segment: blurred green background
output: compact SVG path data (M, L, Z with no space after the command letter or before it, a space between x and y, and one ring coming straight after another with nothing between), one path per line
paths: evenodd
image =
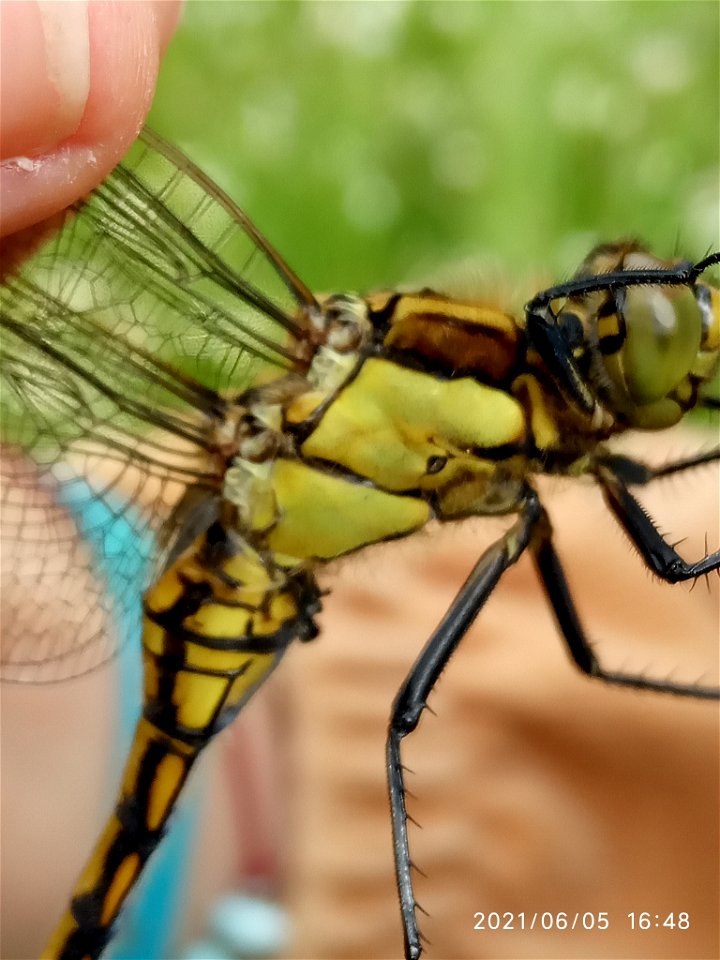
M720 6L714 0L667 2L394 2L300 2L191 0L163 66L150 124L185 150L236 199L306 282L316 289L367 289L426 277L446 264L466 258L492 259L520 281L543 267L549 280L567 277L595 241L633 235L643 238L659 253L698 256L718 243L720 125L718 95Z

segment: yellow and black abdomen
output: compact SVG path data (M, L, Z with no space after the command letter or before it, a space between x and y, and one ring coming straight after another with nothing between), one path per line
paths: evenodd
M144 597L143 655L144 659L144 705L123 775L117 805L77 884L70 905L43 956L67 960L98 956L111 936L111 927L146 861L161 840L171 811L197 756L217 732L230 721L277 664L288 644L295 638L309 639L316 631L311 615L319 609L317 589L306 574L289 576L273 568L237 534L216 523L167 569Z

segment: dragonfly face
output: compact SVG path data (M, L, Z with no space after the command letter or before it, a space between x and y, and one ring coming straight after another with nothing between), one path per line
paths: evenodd
M697 403L718 362L718 292L706 278L717 254L696 265L658 261L636 244L619 243L594 250L573 281L536 295L521 318L480 302L453 300L437 293L313 296L239 210L181 155L147 132L122 166L48 238L17 241L2 291L3 442L9 452L4 489L10 508L3 536L24 542L36 565L48 570L62 535L52 511L76 528L76 539L101 536L102 551L120 519L137 533L137 559L156 558L143 595L138 569L120 574L113 605L126 615L125 638L142 618L145 703L115 809L45 957L98 956L111 935L112 924L155 845L199 751L232 719L275 666L292 640L315 637L320 595L313 574L320 565L373 543L408 535L430 521L515 513L516 523L480 560L412 670L396 701L388 741L388 766L398 882L408 957L421 954L410 874L400 740L415 728L433 683L502 574L527 548L531 553L572 658L583 672L612 683L699 697L717 696L716 689L609 671L598 661L582 631L552 538L550 523L531 481L537 472L590 473L649 566L666 581L692 579L720 566L718 553L687 564L660 536L627 488L717 457L716 451L658 471L609 452L604 441L631 426L656 429L675 422ZM54 649L26 617L10 629L5 662L10 679L58 679L93 667L110 654L84 620L71 633L75 643ZM90 576L97 552L73 556L69 576ZM32 509L33 491L40 491L43 510Z
M698 389L716 371L720 336L720 302L717 289L699 279L693 284L640 286L601 290L567 297L557 321L570 332L569 346L582 373L593 385L600 400L624 425L648 429L670 427L697 403ZM577 280L620 271L660 271L680 265L681 261L663 263L634 242L600 246L589 256L576 275Z

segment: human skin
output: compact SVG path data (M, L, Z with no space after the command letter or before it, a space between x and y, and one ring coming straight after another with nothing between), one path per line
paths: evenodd
M0 5L0 51L2 66L0 90L0 236L5 236L52 216L97 186L123 156L143 125L154 93L161 58L178 22L181 6L176 0L79 2L27 2L23 0L5 0Z

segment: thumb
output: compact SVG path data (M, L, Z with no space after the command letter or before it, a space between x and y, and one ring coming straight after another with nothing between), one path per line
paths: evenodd
M93 189L117 163L139 131L151 103L161 55L179 16L180 3L110 0L99 2L49 2L45 0L9 0L0 4L2 72L0 92L0 138L2 209L0 232L4 235L48 217Z

